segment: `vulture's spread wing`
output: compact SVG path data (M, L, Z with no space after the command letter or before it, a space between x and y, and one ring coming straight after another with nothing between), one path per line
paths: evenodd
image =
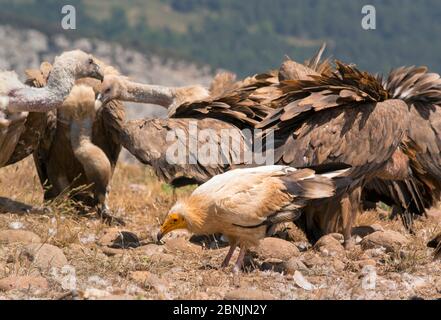
M43 137L48 121L49 117L53 116L57 111L52 111L48 113L29 113L24 126L24 130L21 134L13 153L9 158L7 165L17 163L35 152L38 147L38 145ZM51 67L50 63L44 62L40 65L40 69L36 69L26 70L26 75L27 77L26 84L30 86L40 88L46 85Z

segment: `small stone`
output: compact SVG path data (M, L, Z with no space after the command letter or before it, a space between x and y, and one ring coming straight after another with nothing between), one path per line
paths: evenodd
M106 255L110 257L115 256L119 254L121 254L121 255L125 253L125 250L123 249L116 249L105 246L103 247L101 247L102 252Z
M155 254L164 253L164 246L162 246L154 244L148 244L146 245L141 246L137 248L136 247L136 252L138 252L148 256L154 255Z
M225 294L224 299L225 300L275 300L275 297L271 294L258 289L248 289L240 288L231 291Z
M356 262L357 265L362 269L366 266L376 266L376 261L372 259L364 259L366 260L361 260Z
M101 246L107 246L111 248L117 249L121 249L136 248L140 246L140 241L136 234L128 231L121 231L116 228L111 228L106 230L104 235L102 236L98 242Z
M426 211L427 218L435 222L437 222L441 221L441 209L435 208L431 208L431 209Z
M132 280L140 286L149 289L154 288L158 293L162 293L166 291L168 285L167 285L166 281L160 278L156 275L148 271L132 271L134 272L130 272L129 276L131 280Z
M254 253L263 260L272 260L272 262L278 261L282 262L287 261L293 257L296 257L300 255L299 249L292 243L281 239L275 238L266 238L261 240L258 246L249 251Z
M9 276L11 277L4 278L0 280L0 291L21 290L37 290L48 291L48 283L46 279L42 277L28 276Z
M2 230L4 231L0 231L0 244L17 243L41 243L41 240L39 236L32 232L24 230Z
M368 235L377 231L374 227L370 226L359 226L352 228L352 236L358 236L361 238L363 238Z
M361 272L362 276L362 283L361 285L364 290L375 290L376 286L377 276L376 269L374 266L368 265L364 267L363 268Z
M115 295L111 294L113 295L104 296L96 298L96 300L102 300L100 301L107 300L116 301L131 300L135 300L135 297L128 295L122 294L124 295Z
M82 295L82 298L90 300L96 300L111 296L111 293L105 290L102 290L94 288L87 288Z
M344 270L346 266L341 260L334 258L332 262L332 264L335 270L339 272Z
M8 225L10 229L15 230L19 230L24 228L24 224L23 223L19 221L14 221L16 222L12 222Z
M20 256L25 258L33 265L37 266L42 271L48 270L53 267L61 268L69 263L68 262L62 250L55 246L48 244L28 244L22 251Z
M316 254L309 254L311 255L306 255L303 257L303 261L305 265L309 268L312 268L316 266L321 266L325 264L326 263L323 258L320 257Z
M315 288L315 286L310 283L307 279L305 279L301 272L297 271L295 271L293 277L293 279L296 284L296 285L305 290L310 291L314 290Z
M306 265L298 258L296 257L294 257L283 263L284 270L288 275L292 275L297 271L304 272L308 271L308 269Z
M203 248L199 246L191 243L187 240L185 238L179 237L181 238L170 238L166 240L165 247L167 252L172 253L180 252L196 254L201 253L202 249Z
M397 251L404 245L408 244L408 239L399 233L394 231L386 231L382 232L378 231L367 236L361 241L361 245L364 250L369 249L384 247L386 250L386 252L392 252Z
M317 241L315 245L314 244L314 249L322 253L326 256L334 256L345 252L345 250L340 241L335 238L335 236L331 235L325 235Z

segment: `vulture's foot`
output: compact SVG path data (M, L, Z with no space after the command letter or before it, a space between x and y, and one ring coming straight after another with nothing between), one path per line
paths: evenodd
M350 250L350 249L354 248L355 244L356 246L355 238L352 237L348 237L350 238L344 240L344 247L346 250Z
M97 212L98 212L99 217L101 218L103 222L111 226L113 225L120 226L124 226L126 225L125 221L121 218L116 217L114 216L110 213L109 209L105 208L99 208Z
M241 270L244 264L244 260L247 249L245 247L241 246L240 252L237 260L235 265L233 269L233 273L236 274L240 273Z

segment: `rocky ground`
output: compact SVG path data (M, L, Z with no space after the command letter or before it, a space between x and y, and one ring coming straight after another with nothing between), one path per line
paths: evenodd
M248 255L246 271L237 276L232 275L231 268L224 270L218 268L228 248L211 241L209 246L201 246L198 238L190 242L190 235L185 232L175 232L165 237L163 245L156 244L154 238L161 221L176 198L184 196L190 192L191 188L179 190L175 193L156 179L147 167L119 164L113 181L109 204L117 215L125 219L127 226L120 228L110 227L97 220L93 214L79 217L69 201L62 197L50 204L52 213L0 214L0 299L407 299L414 298L435 299L441 297L441 262L432 260L432 249L426 248L426 242L441 229L441 212L433 209L429 218L416 221L416 235L409 235L404 231L400 221L389 221L387 208L366 212L360 218L354 231L355 245L346 251L341 244L343 236L336 234L325 236L313 248L309 245L300 231L290 224L280 231L281 238L268 238L262 241L261 246ZM35 205L41 204L42 193L32 163L30 159L14 166L0 169L0 196Z

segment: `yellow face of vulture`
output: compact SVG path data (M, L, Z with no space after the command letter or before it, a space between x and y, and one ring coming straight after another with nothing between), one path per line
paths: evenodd
M171 212L167 216L164 222L161 227L157 237L158 241L165 235L170 232L174 230L181 229L186 229L187 227L187 223L184 217L180 214Z

